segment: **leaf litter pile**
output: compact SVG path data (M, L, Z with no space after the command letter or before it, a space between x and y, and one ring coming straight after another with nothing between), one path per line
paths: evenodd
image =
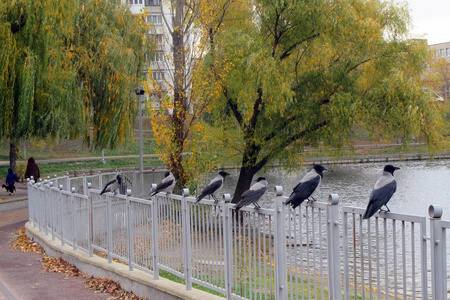
M128 292L122 289L119 283L113 281L107 278L94 277L90 277L82 273L79 269L60 258L51 257L47 256L43 248L37 243L27 237L25 233L25 227L16 232L17 237L13 241L10 246L25 252L42 254L43 257L42 261L44 270L48 272L60 273L72 277L83 277L87 288L95 292L109 293L114 297L113 299L120 299L143 300L146 298L141 298L130 292Z

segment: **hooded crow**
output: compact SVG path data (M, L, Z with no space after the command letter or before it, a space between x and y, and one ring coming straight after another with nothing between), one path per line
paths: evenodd
M165 192L169 194L172 193L173 190L175 186L176 182L174 175L170 172L169 171L165 173L165 178L158 184L156 188L151 194L151 196L153 196L158 193L161 192Z
M214 178L211 181L203 190L199 196L197 197L196 202L197 203L203 199L205 197L209 195L213 198L214 198L216 204L217 204L219 200L218 201L217 194L219 193L223 186L224 181L226 176L230 174L224 171L220 171L218 175Z
M381 176L377 181L372 191L370 196L368 205L363 217L363 219L368 219L372 216L378 211L383 211L382 206L386 206L386 212L390 211L387 205L388 202L395 192L397 185L396 181L393 175L394 171L399 169L401 169L392 165L386 165L383 170L383 174Z
M311 196L316 190L319 186L322 180L323 176L322 171L327 170L326 168L319 164L315 164L313 169L306 173L297 186L293 190L290 196L285 203L287 205L291 205L293 209L302 204L306 199L310 200L310 196L315 202L315 199Z
M240 210L241 208L245 206L253 203L256 209L260 208L260 205L257 203L263 195L266 192L268 183L266 179L263 177L258 177L256 181L257 181L250 189L244 192L241 196L241 200L236 204L235 208L236 212Z
M116 178L107 183L104 188L101 192L100 195L101 195L107 192L114 192L115 194L115 190L122 184L122 177L121 175L117 175Z

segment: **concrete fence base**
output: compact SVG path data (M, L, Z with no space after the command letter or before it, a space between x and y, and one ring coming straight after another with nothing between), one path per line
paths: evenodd
M158 280L154 280L152 275L136 269L129 271L127 266L116 262L108 263L106 259L97 256L89 257L89 255L81 251L76 251L70 246L66 245L62 246L59 240L52 240L51 235L47 235L28 222L25 226L27 236L35 241L43 247L48 256L55 257L60 257L69 263L75 266L86 275L90 276L110 279L119 283L124 290L132 292L139 297L150 299L173 300L171 299L202 300L218 300L224 298L210 294L206 292L194 289L190 290L186 290L186 286L160 277Z

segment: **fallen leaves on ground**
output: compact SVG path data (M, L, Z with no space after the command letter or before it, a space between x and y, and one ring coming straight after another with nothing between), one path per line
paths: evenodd
M37 243L27 237L25 233L25 227L16 232L17 238L11 243L11 247L29 253L36 253L44 255L42 261L44 270L48 272L52 272L64 274L67 276L76 277L83 277L85 281L86 287L95 292L108 293L115 297L112 299L137 300L143 300L146 298L141 298L130 292L128 292L122 289L119 283L113 281L107 278L94 277L90 277L82 273L79 269L60 258L51 257L47 256L43 248Z
M20 249L23 252L32 253L36 253L45 255L45 251L44 250L39 244L32 240L27 237L25 231L25 227L14 234L17 235L16 239L11 242L10 246L16 249Z

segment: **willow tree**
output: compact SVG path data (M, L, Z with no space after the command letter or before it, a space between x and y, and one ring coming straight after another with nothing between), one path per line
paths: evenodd
M368 129L373 134L398 134L404 137L410 137L421 132L431 145L439 140L438 120L433 107L428 104L421 88L420 79L428 52L425 44L407 39L408 17L407 7L398 6L391 2L374 0L311 1L286 0L282 1L256 0L247 3L247 15L214 36L209 58L215 68L209 68L214 84L221 86L222 96L216 106L215 123L221 125L228 134L226 145L228 149L236 149L235 156L240 158L240 174L232 202L238 201L243 191L249 188L253 176L271 161L277 159L291 166L299 165L304 146L327 146L337 148L350 144L353 128L358 125Z
M66 138L82 136L93 123L95 142L100 145L112 145L123 138L129 127L130 119L134 114L135 104L131 103L133 90L138 83L138 77L142 60L142 29L126 7L121 6L120 1L78 1L74 0L46 1L19 0L0 3L0 35L2 42L0 46L0 101L2 108L0 115L0 137L10 141L10 164L14 169L17 156L17 143L31 137L44 137L48 136Z

